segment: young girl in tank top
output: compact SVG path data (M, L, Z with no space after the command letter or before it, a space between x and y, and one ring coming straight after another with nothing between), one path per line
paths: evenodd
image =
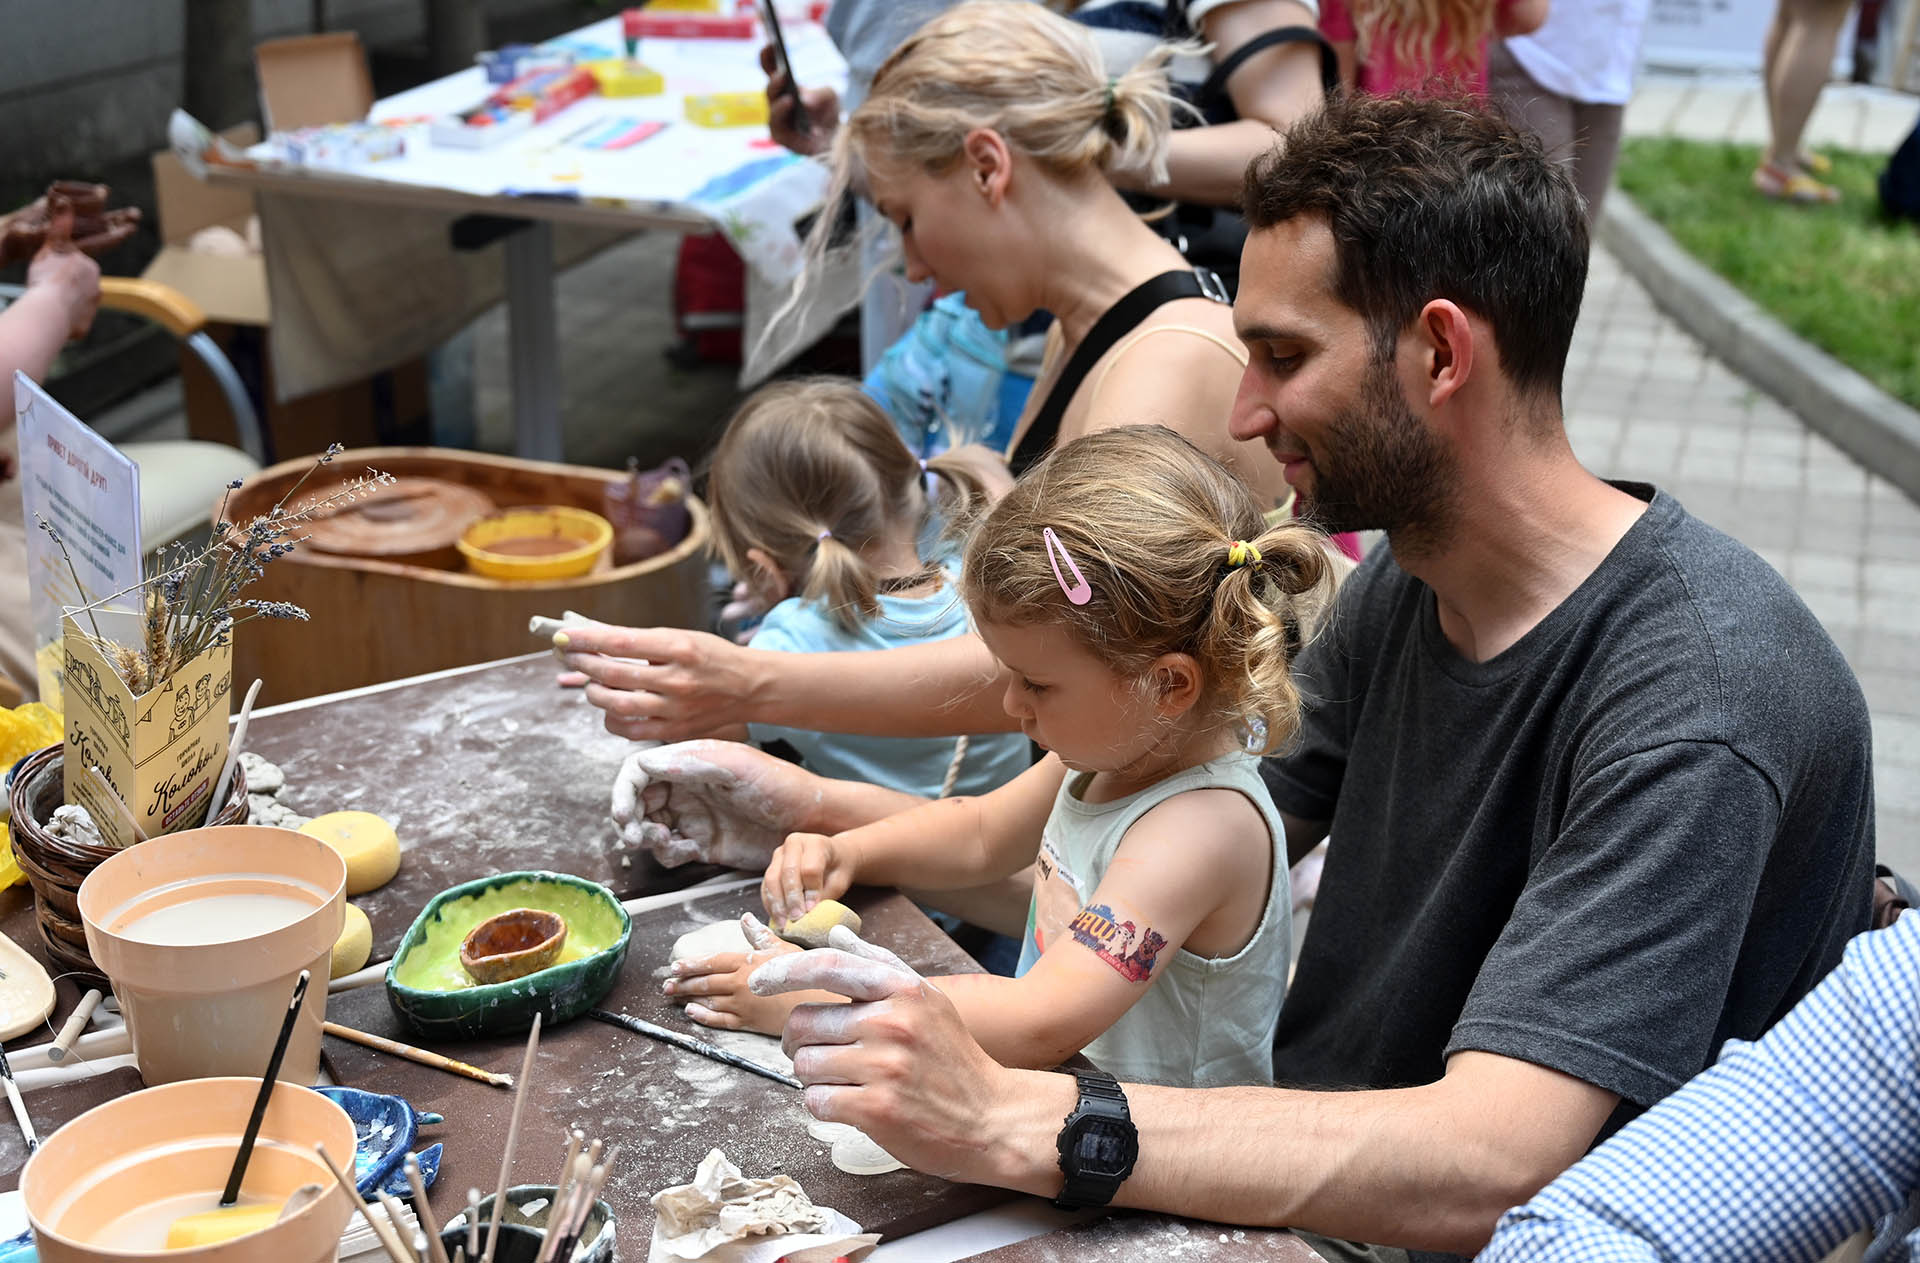
M1033 869L1021 971L1015 979L959 975L937 979L988 1053L1007 1066L1049 1067L1080 1051L1123 1079L1200 1086L1265 1081L1291 946L1284 828L1257 773L1258 756L1285 744L1299 725L1290 661L1332 583L1322 536L1293 521L1267 526L1254 496L1219 463L1164 427L1127 426L1094 433L1058 450L1027 474L975 529L966 548L960 589L977 630L1006 670L1005 708L1049 755L1008 786L978 798L937 801L837 836L792 834L772 858L762 895L776 925L862 881L925 890L975 888ZM745 978L774 949L684 963L664 987L698 1022L777 1033L795 1004L825 996L751 996Z
M963 519L985 502L985 490L962 462L947 458L917 461L878 405L849 380L822 377L787 381L764 387L744 402L724 432L713 458L708 494L715 549L733 577L743 583L764 615L751 639L752 648L795 653L877 650L930 642L966 634L967 620L942 559L951 560L951 546L942 542L946 518ZM752 724L732 734L763 743L785 741L809 769L829 778L859 780L926 797L984 792L1011 781L1032 762L1026 741L1014 734L924 738L861 736Z

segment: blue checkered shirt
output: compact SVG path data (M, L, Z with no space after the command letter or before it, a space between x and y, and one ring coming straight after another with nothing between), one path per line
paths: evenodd
M1506 1213L1478 1263L1604 1263L1651 1260L1817 1260L1862 1228L1877 1232L1866 1263L1912 1263L1920 1259L1920 912L1913 912L1890 928L1853 939L1839 965L1771 1030L1753 1044L1730 1040L1717 1063L1637 1119L1522 1206Z

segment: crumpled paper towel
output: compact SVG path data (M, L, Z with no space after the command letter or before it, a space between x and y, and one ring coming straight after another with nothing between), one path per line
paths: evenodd
M793 1263L829 1263L836 1258L862 1259L879 1241L879 1234L861 1232L859 1225L831 1208L814 1205L797 1182L785 1174L766 1179L747 1178L716 1147L700 1162L693 1183L665 1189L650 1199L657 1214L648 1263L678 1263L683 1260L700 1260L704 1263L770 1263L783 1258Z

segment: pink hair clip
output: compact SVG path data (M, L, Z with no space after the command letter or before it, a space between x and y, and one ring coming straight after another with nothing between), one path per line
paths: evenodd
M1092 592L1091 587L1051 527L1043 528L1043 542L1047 550L1049 561L1056 579L1070 603L1076 606L1083 606L1091 600ZM1076 582L1070 587L1061 572L1060 561L1064 561Z

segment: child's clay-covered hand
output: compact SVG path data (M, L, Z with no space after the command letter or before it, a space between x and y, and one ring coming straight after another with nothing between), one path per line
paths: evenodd
M806 809L817 800L817 778L797 766L740 742L699 740L639 750L627 757L611 790L611 816L624 843L644 848L660 865L673 867L692 862L716 863L745 871L763 870L788 831L804 822Z
M726 952L702 958L674 961L670 976L662 985L663 993L675 1003L684 1004L688 1016L697 1023L720 1029L755 1031L774 1036L781 1036L788 1013L806 998L798 996L757 996L750 991L747 980L757 967L779 956L803 950L774 936L750 914L741 921L755 950L746 953Z
M826 835L810 833L791 833L773 855L763 878L762 897L772 923L779 926L800 918L823 899L837 899L853 885L857 870L856 858L847 843Z

